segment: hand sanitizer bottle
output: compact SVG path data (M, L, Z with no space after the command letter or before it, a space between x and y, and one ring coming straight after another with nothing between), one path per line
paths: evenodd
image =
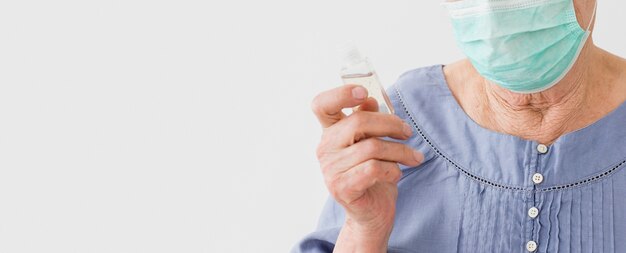
M368 96L374 98L378 102L379 112L383 113L394 114L394 110L385 90L381 84L377 75L371 63L367 58L362 56L354 43L348 43L341 48L343 56L343 65L340 73L344 84L354 84L364 86L368 91ZM357 107L352 109L355 110Z

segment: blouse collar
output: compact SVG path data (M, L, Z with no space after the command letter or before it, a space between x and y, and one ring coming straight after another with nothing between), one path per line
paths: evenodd
M392 90L391 96L396 96L398 109L403 110L407 119L417 130L416 138L423 138L422 142L429 147L425 153L427 159L437 156L443 157L454 167L469 175L493 184L513 189L529 189L533 187L531 176L537 173L542 174L544 179L537 189L548 189L583 182L588 179L614 171L626 163L626 102L597 121L583 128L563 135L545 149L538 142L494 131L480 126L467 115L452 94L445 80L442 64L426 68L412 70L402 75Z

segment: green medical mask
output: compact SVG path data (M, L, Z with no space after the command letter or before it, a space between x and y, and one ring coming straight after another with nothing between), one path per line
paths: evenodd
M463 0L444 3L449 11L458 45L470 60L477 71L485 78L505 88L518 93L533 93L546 90L562 80L573 66L590 34L590 26L585 30L578 25L572 0ZM592 19L595 15L595 10Z

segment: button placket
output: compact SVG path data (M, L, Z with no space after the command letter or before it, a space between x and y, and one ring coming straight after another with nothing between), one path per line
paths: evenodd
M549 149L547 145L538 143L534 148L536 153L533 154L533 158L535 158L535 163L533 163L535 166L534 170L535 172L531 177L531 181L533 182L532 201L532 206L527 210L527 214L531 223L532 231L535 231L537 225L539 226L538 222L533 220L537 219L540 213L539 209L537 208L538 204L537 187L545 180L544 175L540 173L541 162L540 161L540 157L548 153ZM528 252L535 252L538 248L538 246L534 233L531 233L530 238L525 245Z

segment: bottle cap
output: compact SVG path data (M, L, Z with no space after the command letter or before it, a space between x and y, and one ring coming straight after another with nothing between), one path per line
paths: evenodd
M347 42L338 46L337 48L341 57L342 62L343 66L349 66L357 63L363 60L364 58L361 54L353 40Z

